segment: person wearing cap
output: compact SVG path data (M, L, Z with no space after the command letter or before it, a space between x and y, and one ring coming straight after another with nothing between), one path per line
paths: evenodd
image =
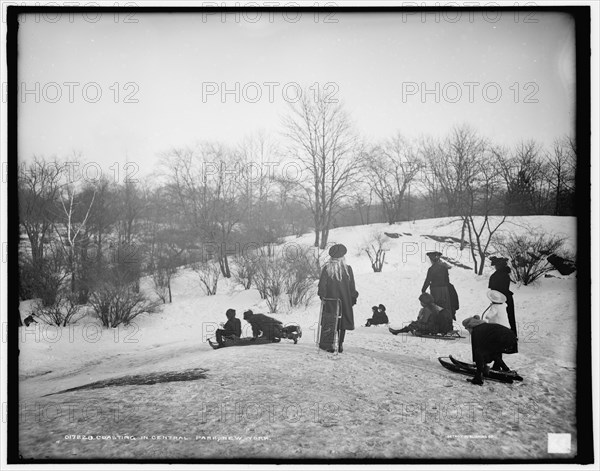
M351 266L347 265L344 257L347 252L347 248L341 244L335 244L329 250L329 254L330 258L322 270L319 281L318 288L318 295L321 299L326 298L339 299L341 304L341 318L338 324L338 353L343 352L343 343L345 339L346 330L354 330L354 315L352 306L356 304L358 293L356 290L354 276ZM336 308L330 300L324 308L332 311Z
M394 334L403 333L414 331L424 334L445 334L452 330L452 314L446 309L435 304L434 299L429 293L422 293L418 298L422 307L418 315L417 320L412 322L398 331L393 331Z
M502 359L502 354L510 354L517 353L518 340L514 332L510 329L499 324L487 323L477 315L463 320L462 324L469 332L471 336L472 356L477 368L477 373L475 377L469 380L472 384L483 385L483 378L489 363L494 362L491 370L504 371L511 371Z
M510 274L511 271L507 264L508 259L501 257L490 257L490 264L495 267L495 272L490 277L488 285L489 289L502 293L506 299L506 310L509 324L514 333L517 334L514 305L513 293L509 289L511 281Z
M209 344L214 348L220 348L224 347L224 338L237 339L241 338L241 321L235 317L237 312L233 309L228 309L226 312L226 316L228 320L223 326L223 328L219 329L215 332L217 343L216 345L214 344L208 339Z
M431 262L431 266L429 267L425 281L422 287L422 293L426 292L428 288L435 301L435 304L446 309L452 314L452 318L455 320L455 309L452 302L449 286L450 284L448 271L448 267L441 260L442 253L435 251L426 253Z

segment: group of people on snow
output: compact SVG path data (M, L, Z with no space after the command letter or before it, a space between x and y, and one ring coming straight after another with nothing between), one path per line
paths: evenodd
M502 358L502 354L516 353L518 342L513 299L510 289L510 269L505 258L491 257L490 262L496 269L490 278L488 297L492 303L481 316L469 317L461 322L471 335L472 355L477 368L477 375L470 380L473 384L482 384L488 363L493 362L492 369L503 371L509 370ZM330 342L319 341L320 348L333 352L342 353L346 330L355 330L353 308L359 295L351 266L345 262L346 246L336 243L329 250L329 259L321 271L318 286L318 295L322 303L322 313L337 313L334 350ZM453 325L459 305L458 294L449 279L448 267L442 260L440 251L427 252L431 263L419 296L421 307L417 319L399 330L390 329L391 333L413 332L444 335L453 331ZM300 326L285 326L279 321L263 314L255 314L250 310L244 312L244 318L252 327L252 338L241 338L241 324L233 309L228 309L226 314L228 322L216 331L216 344L209 342L213 348L222 348L228 342L232 345L272 342L278 342L283 338L291 338L296 343L301 334ZM372 306L373 315L367 321L365 326L388 324L389 320L384 305ZM503 317L508 317L509 329L500 323Z
M511 282L506 258L491 257L490 261L496 270L490 278L488 296L491 301L487 321L475 316L464 319L463 326L471 333L472 352L473 360L477 367L477 375L470 380L473 384L483 384L483 378L487 364L493 362L492 369L506 372L508 368L502 359L502 354L516 353L518 342L512 294L509 288ZM436 251L426 253L431 262L419 298L422 307L416 320L398 331L391 329L392 333L415 331L431 334L446 334L453 331L452 321L456 319L456 312L459 308L458 294L449 279L448 267L441 259L442 254ZM353 306L358 296L352 269L345 261L346 247L341 244L335 244L329 251L330 259L323 269L319 282L318 294L322 301L322 311L335 311L336 307L333 300L339 300L340 318L338 329L338 352L342 353L346 330L354 330ZM373 316L367 320L366 326L389 322L383 305L372 308ZM510 325L510 329L498 323L504 303L508 306L505 311Z
M219 329L215 331L216 344L209 339L207 339L212 348L217 349L229 346L236 346L249 345L259 343L265 343L280 342L282 338L290 339L297 343L298 339L303 335L300 326L295 324L284 326L282 322L272 317L248 310L243 313L244 320L250 324L252 329L252 337L242 337L241 320L236 318L236 312L233 308L226 311L227 322Z

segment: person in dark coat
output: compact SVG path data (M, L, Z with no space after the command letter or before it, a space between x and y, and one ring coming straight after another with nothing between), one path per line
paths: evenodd
M441 260L441 253L436 251L437 252L428 252L427 255L430 259L431 265L428 270L426 278L422 288L422 293L426 293L428 287L436 305L446 309L451 313L454 320L456 319L449 288L449 280L448 267Z
M495 267L495 272L490 277L488 285L489 289L497 291L503 294L506 298L507 314L510 327L517 336L517 331L513 295L509 288L511 281L510 274L511 270L507 265L508 258L490 257L490 264Z
M413 331L425 334L445 334L452 330L452 314L445 308L436 305L432 296L428 293L423 293L418 297L422 308L419 312L417 319L398 331L391 330L394 335Z
M386 307L382 304L381 303L378 307L378 313L381 325L382 324L388 324L389 320L386 311Z
M511 371L501 358L503 354L512 354L517 352L518 340L515 333L510 329L499 324L486 323L477 315L463 320L462 324L469 332L471 336L472 356L477 368L477 374L473 379L469 379L470 382L477 385L483 385L483 377L487 368L487 364L493 361L493 365L491 369L499 371Z
M244 320L251 324L252 328L253 338L256 339L260 336L265 339L275 342L281 341L283 325L283 323L273 318L260 313L254 314L252 310L248 310L244 312Z
M374 324L373 320L377 318L378 312L379 311L377 306L373 306L372 309L372 317L367 319L365 326L368 327L369 327Z
M373 325L378 325L387 324L389 321L387 315L385 311L385 307L381 304L378 306L373 306L372 309L373 313L371 318L367 319L366 327Z
M209 338L208 342L214 349L221 348L225 346L224 342L224 338L234 339L233 340L241 338L241 321L235 317L237 312L233 309L228 309L226 312L226 316L228 320L224 325L222 329L217 329L215 334L216 336L217 344L213 344Z
M345 339L346 330L354 330L354 318L352 306L356 304L358 293L355 287L355 282L353 272L351 267L345 263L344 255L348 252L346 248L343 244L334 244L329 251L330 258L321 273L318 286L318 296L323 300L324 298L339 299L341 304L341 318L338 324L338 353L343 352L343 343ZM335 301L326 301L324 308L331 312L335 311Z

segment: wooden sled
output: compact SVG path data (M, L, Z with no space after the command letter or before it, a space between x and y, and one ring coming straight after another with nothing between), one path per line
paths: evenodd
M321 301L321 306L317 334L317 345L319 349L332 353L338 353L338 344L339 332L338 328L341 315L341 302L339 299L329 298L323 298Z
M423 334L416 331L411 332L413 336L424 338L429 338L443 340L456 340L460 338L466 338L460 335L459 331L454 330L445 334Z
M454 330L450 332L443 335L439 334L428 334L420 333L417 331L410 331L413 336L424 338L429 338L443 340L455 340L461 338L466 338L460 335L459 331ZM400 333L400 329L392 329L391 326L388 330L394 335L398 335Z

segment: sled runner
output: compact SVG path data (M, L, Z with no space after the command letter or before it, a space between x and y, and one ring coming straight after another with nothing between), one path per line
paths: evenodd
M219 345L215 342L212 342L209 338L208 341L209 345L214 349L217 349L229 347L234 347L249 346L276 343L280 342L282 340L279 338L271 340L261 337L256 338L248 337L241 338L231 337L224 337L223 345Z
M455 340L461 338L466 338L460 335L459 331L453 330L444 334L430 334L420 333L417 331L411 331L412 335L419 337L426 338L430 338L444 340Z
M443 367L453 372L467 376L472 377L476 376L477 370L475 366L460 366L453 361L457 361L450 357L439 357L438 360ZM509 384L511 384L515 381L520 381L522 380L521 376L490 370L483 376L488 380ZM467 365L467 363L461 362L460 363Z
M317 334L317 342L318 348L330 352L338 353L338 326L341 315L341 302L339 299L327 298L323 298L321 302L321 306Z
M515 381L523 381L523 378L514 370L506 371L506 372L494 370L489 369L489 373L495 375L500 375L509 377ZM454 358L451 354L448 358L456 365L465 368L475 368L476 370L476 365L473 363L464 362Z
M445 334L437 334L421 333L417 331L411 331L411 334L418 337L445 340L455 340L461 338L465 338L460 335L459 331L454 330ZM393 335L397 335L400 333L400 329L392 329L390 326L388 329Z

